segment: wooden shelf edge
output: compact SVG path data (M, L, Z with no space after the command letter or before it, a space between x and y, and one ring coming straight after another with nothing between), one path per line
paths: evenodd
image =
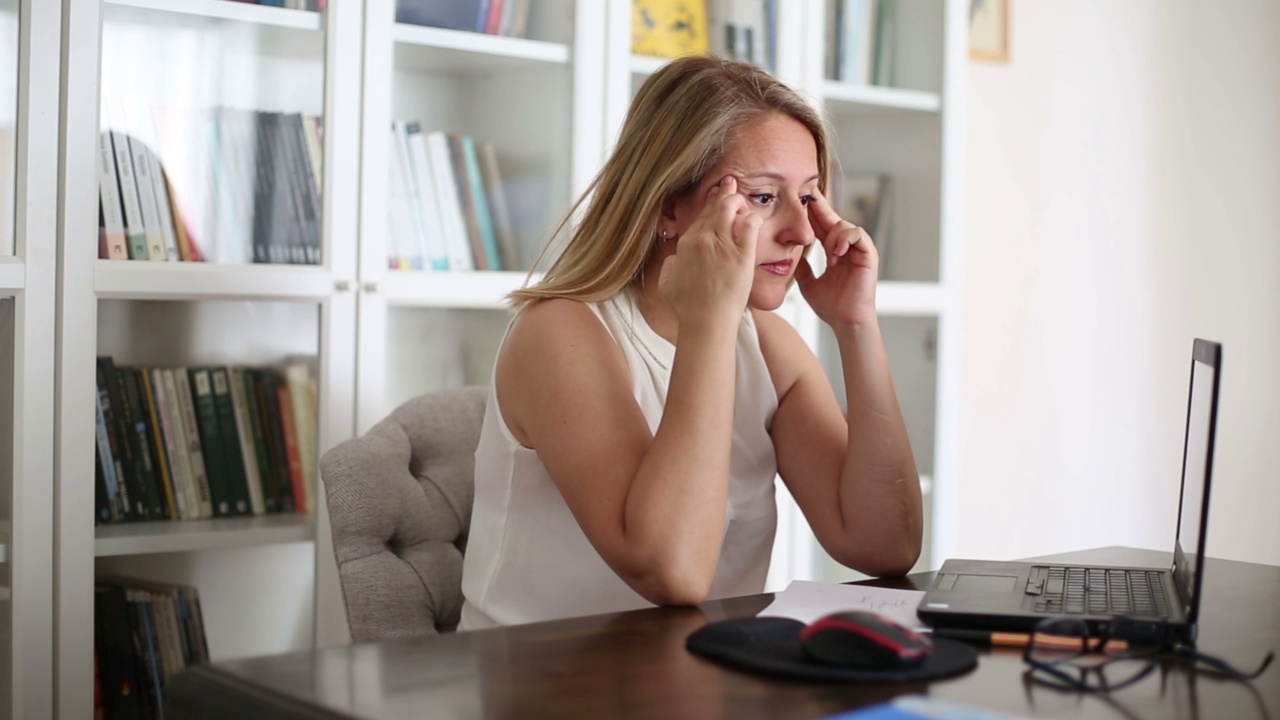
M95 528L94 557L106 557L250 547L299 542L309 542L315 539L314 516L309 514L292 514L287 515L172 521L158 521L99 526Z

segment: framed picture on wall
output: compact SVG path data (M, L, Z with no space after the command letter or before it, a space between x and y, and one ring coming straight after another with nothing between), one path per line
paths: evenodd
M1011 0L970 0L969 16L970 26L969 45L970 57L974 59L1001 62L1009 62L1009 24Z

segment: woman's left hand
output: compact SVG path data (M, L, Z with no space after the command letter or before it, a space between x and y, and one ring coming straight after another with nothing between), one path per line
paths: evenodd
M820 277L815 276L807 258L801 257L795 276L802 295L819 317L834 328L857 325L876 319L875 292L879 261L878 253L868 232L841 218L832 208L825 197L815 189L808 205L810 223L826 255L826 269Z

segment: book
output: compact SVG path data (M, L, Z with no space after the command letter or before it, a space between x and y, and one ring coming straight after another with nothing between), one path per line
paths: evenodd
M398 0L396 4L396 22L449 29L476 32L483 32L487 18L487 0Z
M234 497L228 485L229 473L223 444L230 441L223 438L213 391L213 385L209 368L193 368L189 372L192 405L197 425L211 498L211 508L214 518L238 514L234 506Z
M245 394L243 370L239 368L227 368L228 389L234 416L234 423L242 461L242 465L249 497L249 503L252 514L261 515L266 512L257 452L254 443Z
M501 267L506 270L514 270L524 267L512 222L495 146L492 142L480 141L477 146L484 186L490 203L491 219L497 239Z
M416 205L422 218L421 226L425 239L425 249L424 266L433 269L444 269L461 270L472 269L472 262L469 253L459 252L459 248L448 243L426 144L425 135L419 122L410 121L403 124L410 172L415 192Z
M149 260L149 248L127 132L117 98L103 98L103 115L107 123L111 137L123 210L124 225L129 258L135 260Z
M122 401L119 394L119 383L112 358L103 355L96 360L96 378L99 406L103 416L109 449L115 468L117 483L113 507L113 521L125 521L145 518L145 508L134 505L141 497L134 475L132 453L125 435L127 427L123 415Z
M246 418L256 463L259 471L259 492L262 497L264 513L279 513L280 507L279 489L267 443L266 433L263 426L263 414L259 404L256 376L258 371L252 368L243 368L235 380L240 383L244 401Z
M252 514L248 482L231 393L231 385L227 369L223 367L216 367L209 370L216 415L223 453L224 489L230 505L230 515L245 515Z
M459 195L460 191L455 175L448 137L444 131L428 131L425 139L440 211L446 237L446 244L450 249L450 257L466 258L469 262L465 269L473 269L476 261L464 219L464 209Z
M147 248L148 260L157 261L168 260L167 244L157 200L156 186L160 181L152 176L154 164L150 157L154 143L152 130L150 126L150 114L138 106L138 102L131 99L123 104L124 118L138 196Z
M633 0L632 7L631 41L633 54L668 58L709 53L711 44L708 21L707 0Z
M99 134L99 188L101 221L105 242L105 252L100 253L100 258L118 260L128 260L127 238L125 232L121 194L115 161L112 134L108 131Z
M132 367L117 367L117 375L121 378L127 419L132 430L129 440L135 451L135 466L142 491L142 497L147 506L149 519L159 519L168 517L149 425L149 421L138 370Z
M192 471L190 453L172 369L157 369L152 372L169 460L171 474L174 478L175 491L182 519L200 518L199 500Z
M453 185L456 189L462 222L475 269L484 270L494 269L490 263L489 255L486 249L483 226L481 218L481 202L474 192L476 186L470 181L468 165L465 155L463 136L456 134L447 134L447 141L450 167L453 175Z
M124 519L124 512L118 504L119 492L119 464L113 451L104 410L104 390L99 380L95 408L95 442L98 461L98 470L101 474L103 497L98 501L96 511L96 521L101 524Z
M124 587L98 585L94 591L94 622L95 646L101 661L101 682L103 690L103 705L110 717L130 720L143 718L143 692L138 663L138 653L135 649L128 601Z
M303 479L303 492L295 491L299 512L311 509L311 490L317 487L318 471L318 457L317 412L312 389L312 370L306 362L292 362L284 367L285 381L288 387L291 404L291 416Z
M505 269L500 256L496 231L477 152L476 143L472 136L465 135L461 137L461 148L469 191L478 223L488 270L499 271Z
M178 415L187 444L187 455L190 461L190 468L193 486L196 497L195 507L197 511L194 517L206 518L215 516L211 487L204 458L203 443L199 428L192 391L192 381L186 368L180 367L172 369L174 387L178 401Z
M181 519L179 508L183 503L175 497L173 478L170 471L164 434L156 399L156 388L154 384L151 370L145 368L137 370L145 408L146 418L150 432L157 475L157 482L163 495L164 516L170 519Z

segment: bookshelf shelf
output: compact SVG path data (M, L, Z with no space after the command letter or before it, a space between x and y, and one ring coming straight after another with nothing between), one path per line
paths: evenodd
M877 310L881 316L938 315L944 310L945 300L942 288L938 284L894 281L881 281L877 287Z
M931 113L939 112L942 106L940 94L922 91L880 86L858 85L827 80L822 83L820 92L832 113L838 115L857 113L896 111L911 111Z
M471 74L528 69L531 62L545 65L567 66L570 56L569 48L563 44L523 38L517 38L397 23L391 36L396 45L396 66L404 69Z
M388 304L395 306L407 306L464 309L503 309L507 307L503 299L508 293L525 285L529 273L516 271L496 272L438 272L390 271L382 282L380 289Z
M94 289L100 299L195 300L231 299L241 300L316 301L332 296L336 282L328 269L320 266L262 265L226 265L203 263L98 260L95 267Z
M307 514L289 514L257 517L145 522L100 526L95 529L94 557L122 556L234 548L311 541L315 534L314 518Z
M179 3L172 0L105 0L105 5L218 20L240 22L300 30L319 31L322 26L320 13L216 0L183 0Z
M25 284L25 265L20 258L10 257L2 257L0 261L0 293L19 290L23 289Z
M633 76L643 77L651 74L670 61L668 58L638 55L632 55L630 61L630 71Z

